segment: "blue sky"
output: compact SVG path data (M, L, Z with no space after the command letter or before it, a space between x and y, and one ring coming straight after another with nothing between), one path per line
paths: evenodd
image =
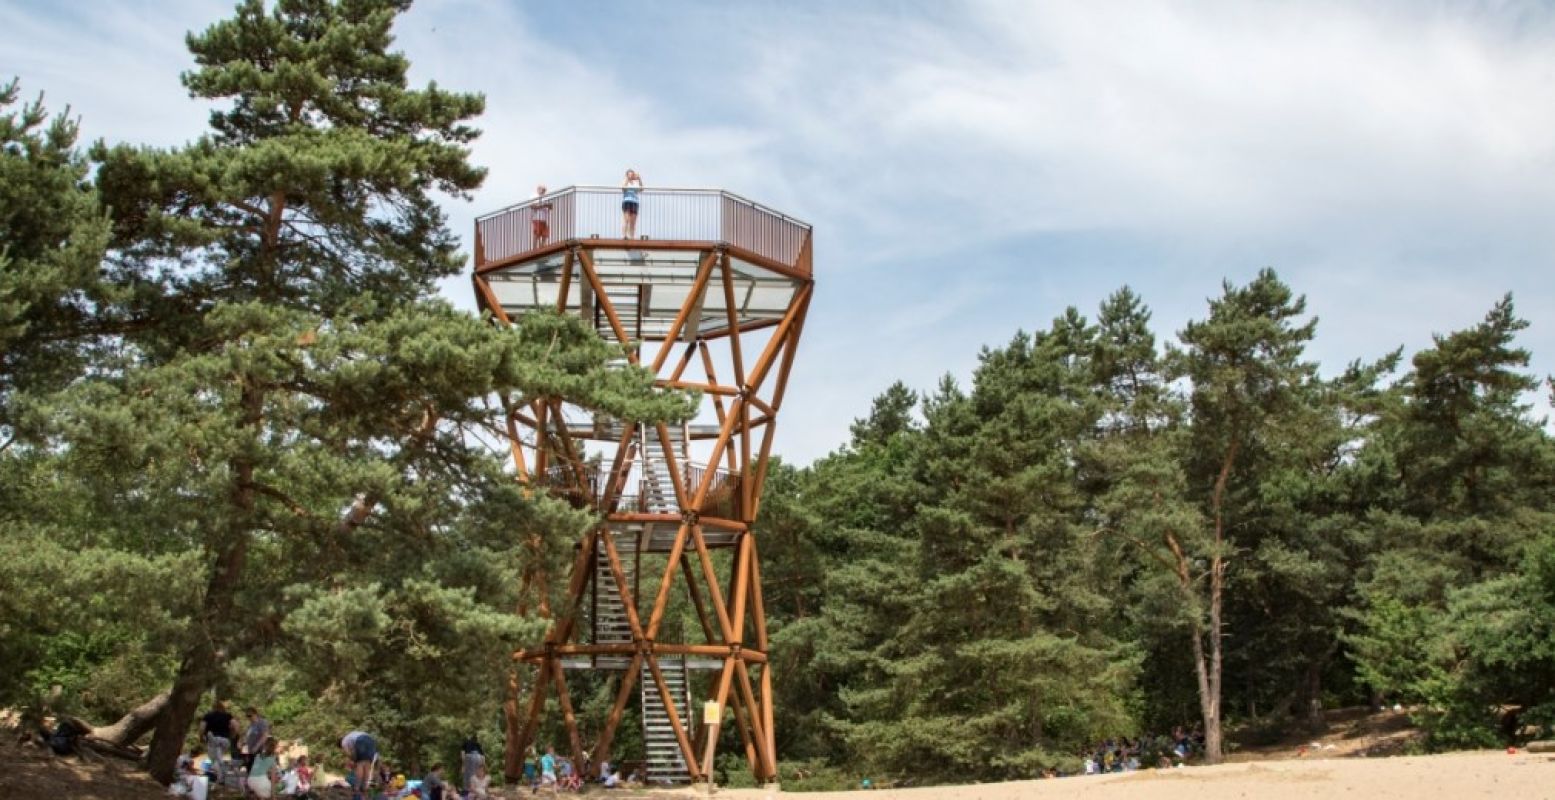
M467 237L473 216L529 197L534 185L613 183L632 165L653 185L724 187L815 224L817 293L778 436L777 452L802 463L837 446L877 393L896 378L929 389L946 372L965 380L982 345L1005 343L1016 330L1039 328L1072 304L1089 313L1114 288L1129 283L1150 303L1163 339L1200 316L1225 277L1240 282L1269 265L1306 296L1320 323L1310 354L1329 370L1474 323L1507 290L1533 327L1521 338L1541 376L1555 366L1555 6L1537 3L1426 3L660 2L493 2L421 0L396 28L417 80L486 93L489 104L475 158L492 172L472 203L448 202L452 225ZM81 116L86 137L172 145L199 135L207 109L185 97L176 76L190 65L182 35L229 13L230 2L190 0L144 3L21 0L0 6L0 71ZM471 307L467 280L445 286L452 301Z

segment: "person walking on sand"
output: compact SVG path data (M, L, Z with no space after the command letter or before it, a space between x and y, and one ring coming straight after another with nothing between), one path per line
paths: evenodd
M533 248L539 248L544 246L548 243L549 235L549 216L553 205L547 197L547 187L542 184L537 186L535 199L531 206Z
M641 177L632 169L627 169L623 185L622 205L623 221L623 239L631 240L637 238L636 228L640 206L640 196L643 185Z
M378 752L375 740L367 733L360 731L352 731L342 738L340 745L348 761L350 773L353 779L353 800L362 800L369 796L368 789L374 765L377 760Z
M202 739L206 742L207 754L211 761L217 785L223 785L226 780L226 754L231 748L232 741L235 737L234 717L225 708L222 702L218 701L213 704L211 711L202 717Z

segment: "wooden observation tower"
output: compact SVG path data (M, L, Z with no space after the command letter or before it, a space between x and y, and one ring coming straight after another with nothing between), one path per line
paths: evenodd
M691 423L671 425L612 419L554 402L510 410L507 425L519 478L595 509L602 522L578 543L565 605L543 641L514 654L534 668L525 708L509 708L506 773L515 778L538 728L548 693L554 692L575 761L597 774L632 702L642 730L646 779L660 784L705 780L711 771L721 724L734 723L751 770L763 783L776 779L773 695L757 545L752 535L777 420L813 289L811 227L778 212L723 191L643 189L635 239L622 239L621 188L573 187L477 219L474 284L478 303L503 323L542 308L581 316L606 338L626 346L627 360L653 370L658 386L700 390L703 409ZM584 743L565 676L572 670L596 670L615 683L614 702L595 741ZM681 593L698 620L677 637L665 619L672 595Z

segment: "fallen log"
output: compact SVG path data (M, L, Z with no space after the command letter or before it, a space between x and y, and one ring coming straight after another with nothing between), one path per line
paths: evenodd
M106 744L118 747L128 747L143 736L151 731L160 715L166 709L171 695L164 691L137 707L131 710L115 723L104 726L96 726L86 725L78 720L73 721L84 726L87 733Z
M1539 740L1527 742L1526 749L1529 753L1555 753L1555 740Z

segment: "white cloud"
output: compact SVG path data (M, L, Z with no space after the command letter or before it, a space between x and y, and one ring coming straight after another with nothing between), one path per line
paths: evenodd
M529 197L535 184L613 183L632 165L652 183L728 187L817 224L817 293L778 448L801 461L835 446L875 393L899 376L923 388L945 371L966 375L981 344L1005 342L1015 328L1040 325L1072 303L1089 312L1109 289L1128 281L1153 305L1163 339L1202 311L1224 275L1244 281L1260 266L1275 265L1323 319L1314 352L1331 368L1475 322L1502 292L1511 288L1534 326L1523 338L1540 373L1555 372L1555 281L1548 266L1555 248L1555 10L1539 4L1427 5L1407 3L1032 3L1015 0L938 4L627 7L588 21L589 31L537 26L538 7L459 0L422 0L396 28L417 80L488 95L474 159L492 169L475 202L448 204L454 228L467 236L473 216ZM197 135L205 109L185 98L175 76L190 63L179 33L228 14L228 3L178 0L152 18L128 7L0 6L0 65L84 115L88 135L169 144ZM449 280L446 294L468 308L468 282Z

